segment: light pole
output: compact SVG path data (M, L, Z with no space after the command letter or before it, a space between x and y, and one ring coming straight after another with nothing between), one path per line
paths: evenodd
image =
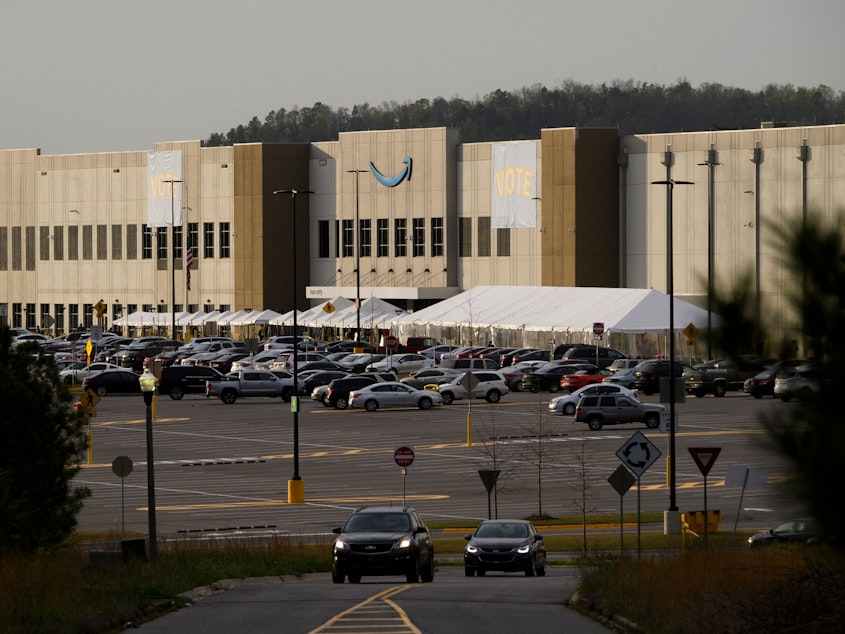
M146 367L139 379L140 386L146 407L146 443L148 511L149 555L150 561L154 563L157 557L157 548L156 543L157 539L154 473L154 462L152 416L152 405L156 384L156 378Z
M171 335L174 340L176 339L175 322L175 303L176 299L175 278L175 238L176 234L175 229L174 190L175 184L184 182L181 180L171 180L162 181L171 184L171 227L173 243L171 246L171 324L172 329Z
M346 172L355 174L355 223L356 241L355 245L356 261L356 310L357 314L356 331L356 340L360 347L361 337L361 327L360 308L361 304L360 291L360 258L362 245L361 242L361 232L359 216L359 174L364 173L369 170L357 169L351 169Z
M307 190L286 189L273 191L273 195L286 194L291 195L293 207L292 228L292 247L293 264L292 268L293 280L293 326L294 336L293 363L293 388L291 400L291 410L293 414L294 473L292 479L288 481L288 503L304 503L304 485L299 472L299 434L298 415L299 411L298 386L298 350L297 295L297 281L296 248L297 241L296 226L296 199L299 194L313 194L313 191Z
M667 150L663 163L667 169L667 180L653 181L652 184L666 185L667 203L666 211L667 217L667 293L669 297L669 429L669 474L670 502L665 521L664 530L669 534L680 532L678 509L676 501L676 434L675 427L676 413L675 409L676 393L676 380L675 371L676 357L675 353L674 312L673 255L673 193L675 185L692 185L690 181L675 180L671 178L672 152Z
M721 165L717 159L717 151L712 143L706 160L698 165L708 167L708 249L707 253L708 271L707 282L708 286L707 295L707 309L708 313L707 334L707 358L712 360L712 326L713 294L715 282L714 262L715 214L715 167Z

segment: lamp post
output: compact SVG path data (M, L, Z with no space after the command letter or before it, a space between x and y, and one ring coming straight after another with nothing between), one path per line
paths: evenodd
M360 294L360 258L362 245L361 242L361 232L359 216L359 174L368 171L361 169L351 169L346 172L355 174L355 220L356 242L355 246L356 260L356 314L357 318L356 327L356 340L360 347L361 337L361 326L360 309L361 303Z
M174 187L176 183L182 183L182 180L172 180L164 180L163 182L171 184L171 226L173 241L171 248L171 325L172 329L171 334L172 338L176 340L175 323L175 303L176 299L175 278L175 221L174 198Z
M715 167L721 165L718 161L714 144L711 144L706 161L697 165L708 167L708 249L707 253L708 269L707 282L708 286L707 295L707 309L708 313L707 334L707 358L712 360L712 342L713 338L712 331L713 291L715 282L714 261L715 213Z
M293 364L293 391L291 399L291 409L293 416L294 471L292 479L288 481L288 503L304 503L304 485L299 472L299 433L298 416L299 410L298 387L298 343L297 302L297 277L296 254L297 237L296 230L296 199L299 194L313 194L313 191L307 190L286 189L273 191L273 195L286 194L291 196L293 208L292 227L292 248L293 264L292 268L293 284L293 325L294 337Z
M680 528L676 495L676 437L675 426L676 414L675 407L676 395L674 321L673 248L673 193L675 185L692 185L690 181L675 180L671 178L672 152L667 150L663 163L667 169L667 179L659 181L653 181L652 184L666 185L667 201L666 213L667 217L667 293L669 297L669 426L669 455L668 476L670 492L669 508L666 514L664 530L670 534L680 532Z
M156 518L154 472L154 462L152 416L152 404L157 381L155 376L146 367L139 379L140 386L146 407L146 443L148 511L149 557L151 562L155 562L157 557L156 534Z

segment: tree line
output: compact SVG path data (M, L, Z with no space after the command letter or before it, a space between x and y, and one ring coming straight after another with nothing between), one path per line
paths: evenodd
M845 121L845 93L823 85L812 88L770 84L758 91L727 87L716 83L706 83L696 88L683 79L670 86L628 80L595 86L568 80L555 89L537 85L510 91L496 90L482 97L471 100L458 97L427 99L423 98L403 103L385 102L377 106L365 103L348 108L337 108L318 102L312 106L270 111L262 121L257 117L226 132L212 133L202 144L210 147L252 142L285 143L333 141L341 132L438 127L460 128L462 143L536 139L543 128L570 127L617 127L620 135L759 128L762 122L773 122L776 126L837 124Z

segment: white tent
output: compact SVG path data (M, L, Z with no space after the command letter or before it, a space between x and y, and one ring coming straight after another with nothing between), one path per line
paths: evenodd
M360 307L360 319L362 328L383 328L388 327L400 316L408 314L404 310L378 297L370 297L363 300ZM351 305L322 319L322 325L348 328L357 326L359 312L353 301Z
M293 319L294 311L292 310L277 317L270 320L268 324L277 326L292 325L293 323ZM298 324L303 311L296 311L297 319Z
M116 326L153 326L158 324L158 313L156 313L145 311L135 311L121 318L115 319L112 323Z
M354 304L355 303L346 298L339 296L332 300L327 301L302 312L297 315L297 320L299 325L314 327L326 325L331 325L332 316ZM331 312L325 311L329 304L335 309Z
M281 314L271 309L266 309L262 311L252 311L240 317L228 321L228 326L267 325L274 319L281 317Z
M653 289L622 289L618 288L479 286L429 307L394 319L394 326L422 325L490 327L528 331L549 331L592 332L594 323L602 323L606 334L626 334L663 333L669 330L669 296ZM674 331L679 332L691 323L701 330L708 325L707 310L676 298L674 300Z

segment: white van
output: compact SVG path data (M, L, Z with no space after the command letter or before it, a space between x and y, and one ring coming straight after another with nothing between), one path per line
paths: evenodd
M496 361L486 358L447 358L440 361L439 368L452 369L459 371L478 370L499 370L500 366Z

